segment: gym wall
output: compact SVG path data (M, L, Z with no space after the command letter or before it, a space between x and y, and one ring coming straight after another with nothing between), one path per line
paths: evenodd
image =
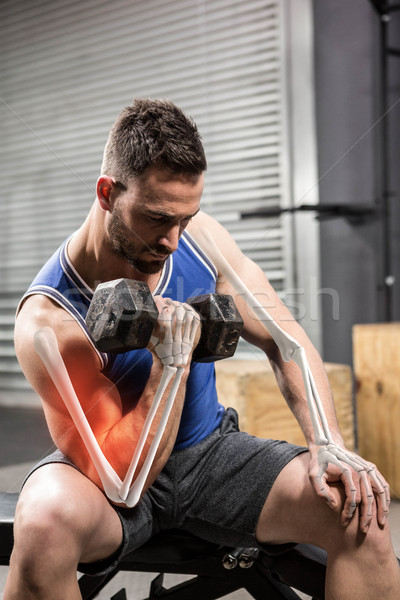
M380 63L380 18L371 0L353 0L346 2L339 0L314 0L315 89L318 149L319 195L321 204L348 204L378 206L382 200L382 108L380 104L382 70ZM383 262L386 243L390 249L390 260L395 281L391 291L392 295L393 320L400 320L400 170L398 165L400 153L400 57L388 56L387 166L389 173L390 231L388 236L384 236L379 214L357 221L340 218L325 220L320 224L321 278L321 290L333 290L337 291L338 311L334 311L330 294L321 294L323 318L323 354L326 361L352 364L352 328L354 324L371 323L386 321ZM387 24L389 46L400 50L400 12L393 12Z
M184 0L117 0L111 3L97 0L4 0L0 5L2 27L0 77L1 176L0 273L0 403L36 402L15 361L12 339L13 319L18 300L43 262L68 234L79 226L92 203L104 145L110 125L121 108L135 96L170 97L197 121L206 147L209 164L203 208L225 223L245 252L261 265L278 291L291 290L300 283L296 279L296 261L315 271L310 240L318 241L315 228L305 236L309 260L301 260L302 244L296 253L291 217L241 219L241 212L263 207L279 208L293 203L290 133L291 88L289 62L291 5L306 19L307 44L300 43L301 56L310 56L311 30L309 18L310 0L204 0L195 3ZM315 188L315 169L304 168L296 161L297 172L309 173ZM312 153L299 152L300 159L316 164ZM303 114L312 114L304 106L307 93L301 94ZM306 92L313 93L307 80ZM303 184L310 188L303 174ZM302 295L302 307L307 303Z

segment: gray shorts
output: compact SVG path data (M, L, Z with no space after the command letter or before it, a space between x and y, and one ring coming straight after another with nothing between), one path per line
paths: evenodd
M195 446L173 452L163 470L136 507L130 509L115 507L123 526L123 541L118 551L108 559L94 563L79 564L79 571L92 574L111 572L124 555L142 545L152 536L163 530L180 528L211 542L234 547L258 547L255 531L261 510L276 478L284 466L295 457L308 449L279 441L257 438L239 430L237 412L230 408L224 414L220 427ZM61 462L76 467L62 452L57 451L36 465L31 472L48 463Z

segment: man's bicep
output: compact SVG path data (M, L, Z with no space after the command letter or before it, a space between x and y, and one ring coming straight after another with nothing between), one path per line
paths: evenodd
M87 455L84 445L66 405L42 360L35 349L34 340L35 333L43 326L52 327L58 342L58 348L79 403L97 440L101 446L110 429L121 417L121 403L117 389L100 371L99 359L77 323L63 319L63 315L48 314L45 319L37 313L33 319L21 314L17 319L15 333L15 346L18 359L25 376L41 399L50 433L55 444L78 464L83 460L87 462Z

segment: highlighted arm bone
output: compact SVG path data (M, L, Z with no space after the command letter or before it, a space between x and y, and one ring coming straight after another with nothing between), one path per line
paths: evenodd
M183 321L184 333L182 338L182 321L176 326L177 338L181 340L178 344L170 326L166 325L166 335L162 342L153 337L156 353L159 345L164 366L162 376L125 477L122 481L106 458L90 426L76 394L59 349L56 335L50 327L42 327L34 334L34 345L67 408L72 419L86 447L101 480L105 493L110 500L119 503L123 502L129 507L134 506L139 500L166 427L184 371L184 366L188 360L200 321L190 313L194 312L188 307L183 311L178 311L177 319ZM161 419L142 467L134 483L132 482L151 427L165 391L173 378L173 383L167 398ZM167 344L175 356L165 351Z
M231 266L215 243L209 231L202 227L193 237L204 254L211 260L218 270L242 297L269 333L279 349L284 361L288 362L292 360L297 364L301 372L305 389L307 403L316 443L320 448L318 455L318 462L319 468L316 480L320 488L319 493L331 502L325 476L330 463L339 469L346 489L348 517L352 516L356 507L356 490L353 481L350 467L359 473L364 486L367 506L367 514L371 513L374 498L368 476L370 477L374 488L377 492L382 503L381 512L387 513L390 499L388 486L380 477L373 465L336 444L333 439L320 397L304 349L299 342L281 328L248 288Z
M56 336L53 330L49 327L43 327L36 332L34 336L34 345L67 408L74 423L85 444L90 456L99 475L106 494L110 499L116 502L120 501L118 490L122 483L119 477L111 466L101 450L96 438L88 422L85 414L77 397L63 360L60 353Z

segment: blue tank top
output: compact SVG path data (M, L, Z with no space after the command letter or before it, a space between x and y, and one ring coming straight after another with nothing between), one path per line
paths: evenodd
M100 352L93 346L85 322L86 315L93 293L74 268L69 259L67 252L69 238L53 255L43 267L33 281L20 302L30 295L37 294L48 296L69 313L80 326L97 353L101 362L101 371L117 387L120 394L124 413L129 412L137 403L147 382L152 364L151 353L147 350L135 350L120 354L108 354ZM192 363L186 387L186 394L175 449L180 449L194 445L211 433L220 423L225 408L218 401L215 383L215 371L213 363ZM152 294L159 295L183 302L189 297L215 291L217 273L215 267L204 255L187 232L183 232L177 250L166 260L158 285Z

